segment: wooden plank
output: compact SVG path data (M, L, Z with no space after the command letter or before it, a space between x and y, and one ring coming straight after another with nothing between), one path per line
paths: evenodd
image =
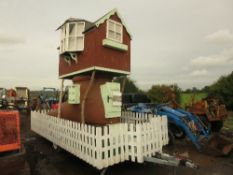
M127 160L131 157L131 161L143 162L143 156L151 156L158 152L162 152L162 146L167 143L168 139L167 132L167 119L164 115L163 117L144 114L135 114L128 112L122 112L122 119L123 123L113 124L102 128L89 125L84 125L79 123L57 118L47 115L42 111L42 113L32 112L31 125L32 130L58 145L97 168L99 169ZM102 157L102 152L104 155L104 160Z

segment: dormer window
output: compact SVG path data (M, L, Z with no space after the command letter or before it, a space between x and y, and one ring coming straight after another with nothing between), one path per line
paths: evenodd
M122 24L116 21L109 19L107 21L107 36L106 38L117 42L122 43L123 39L123 28Z
M84 37L83 33L85 26L85 22L68 22L62 26L61 29L61 34L60 49L60 53L69 52L83 51L84 49Z

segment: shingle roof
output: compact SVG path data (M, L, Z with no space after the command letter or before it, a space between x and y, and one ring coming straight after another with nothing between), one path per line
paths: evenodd
M91 26L92 26L95 24L91 22L84 19L76 18L70 18L66 20L63 24L59 26L56 30L59 30L62 26L68 22L85 22L85 29L83 30L85 30Z

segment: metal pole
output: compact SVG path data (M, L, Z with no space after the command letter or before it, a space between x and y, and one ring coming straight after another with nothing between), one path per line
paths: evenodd
M105 168L101 171L100 175L105 175L105 174L107 170L107 168Z

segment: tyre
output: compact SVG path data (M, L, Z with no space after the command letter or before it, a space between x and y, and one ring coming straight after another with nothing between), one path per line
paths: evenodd
M173 134L176 139L182 139L186 136L184 131L181 129L183 128L181 128L174 123L169 123L169 128L170 130Z
M172 131L169 129L168 130L168 135L169 139L168 146L173 146L175 143L175 138Z
M211 122L211 128L212 132L220 132L220 131L223 126L223 121L215 121Z

